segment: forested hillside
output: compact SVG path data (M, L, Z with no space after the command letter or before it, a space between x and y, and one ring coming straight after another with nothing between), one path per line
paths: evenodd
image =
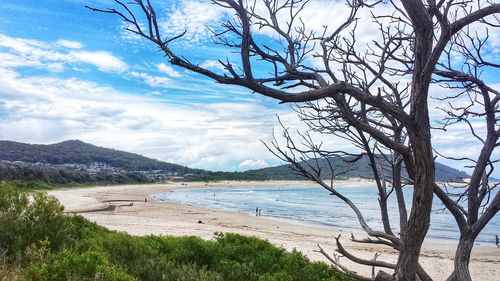
M0 181L23 182L22 186L36 186L41 184L56 185L73 185L77 184L88 185L125 184L132 183L149 183L154 181L149 178L145 174L131 171L122 171L118 172L114 171L106 170L91 172L87 169L61 166L46 166L28 165L24 163L0 163Z
M339 158L331 158L330 161L334 169L334 173L338 174L344 171L349 170L347 173L339 175L337 179L352 178L362 178L373 179L373 173L367 157L363 157L353 165L350 169L348 164ZM302 176L292 172L292 166L288 164L248 171L242 173L247 177L252 177L252 176L265 179L282 180L294 180L303 179ZM459 180L470 176L466 173L440 163L436 163L436 181L450 181ZM322 169L322 178L328 179L332 176L332 172L326 159L319 159L319 165ZM386 169L385 174L386 177L391 177L392 173ZM403 173L406 178L407 175L405 170Z
M148 182L166 179L171 176L176 176L188 181L250 180L303 180L303 177L293 172L290 165L282 165L255 170L240 172L217 172L198 169L194 169L179 165L155 160L136 154L96 146L76 140L71 140L55 144L45 145L28 144L10 141L0 141L0 160L4 160L0 165L0 180L26 180L39 181L54 184L68 184L72 183L91 184L110 184L136 182ZM363 157L346 173L335 178L339 179L352 178L374 178L367 158ZM469 177L466 173L436 162L436 180L441 181L455 180ZM330 160L336 173L346 170L348 164L338 158ZM332 175L327 159L320 159L319 164L323 170L322 178L329 179ZM96 163L101 163L109 166L103 169L90 167ZM86 167L74 167L73 164L86 165ZM152 172L157 170L161 171L159 175ZM386 171L386 176L390 177L390 171ZM42 163L39 167L36 163Z
M193 170L183 166L164 162L152 159L136 154L112 149L99 147L77 140L69 140L62 142L48 145L30 144L8 141L0 141L0 160L19 161L33 163L42 162L52 164L81 164L90 165L96 162L102 162L114 167L123 169L128 171L166 170L171 172L188 173L193 172Z

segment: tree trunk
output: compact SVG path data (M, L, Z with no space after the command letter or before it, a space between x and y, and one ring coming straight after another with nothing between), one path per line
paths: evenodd
M455 254L454 263L454 270L450 276L448 277L447 281L472 281L470 274L469 268L469 264L471 253L474 243L475 239L477 235L473 235L469 230L465 230L466 234L461 234L458 246Z
M434 160L431 139L428 99L429 89L434 69L437 62L432 60L433 44L434 36L432 18L424 4L424 1L414 0L402 0L401 2L412 23L415 36L413 41L414 45L414 60L410 96L410 108L411 124L406 127L409 139L409 146L411 150L411 159L405 159L405 165L410 176L413 180L414 188L412 205L405 231L402 235L402 245L395 271L397 281L415 281L420 250L430 224L430 215L432 207L433 189L435 182Z
M374 277L374 281L391 281L393 280L393 276L385 272L380 270L377 274L375 278Z
M393 187L394 187L398 205L400 224L400 229L399 234L406 232L407 218L407 214L406 203L403 192L402 188L401 171L401 162L396 162L398 163L393 163ZM394 133L394 140L398 143L402 143L401 136L401 130L396 130ZM399 152L395 151L393 157L395 161L400 161L398 159L401 155Z
M377 186L379 197L379 204L381 212L381 216L384 229L385 233L393 235L389 218L387 204L387 193L385 183L385 177L383 171L383 167L381 163L374 156L369 147L363 135L364 146L365 144L365 149L369 158L372 169ZM362 134L362 132L359 133Z
M435 178L434 161L430 139L430 130L426 130L423 124L424 132L417 130L410 132L410 140L412 144L414 159L414 172L413 176L414 182L414 186L412 206L405 232L402 233L402 242L401 249L396 268L396 281L412 281L416 280L416 275L420 250L430 224L430 216L432 208L433 189Z
M387 199L385 194L381 194L379 200L379 205L381 209L381 215L385 233L393 235L392 228L391 230L390 223L388 213L387 203Z

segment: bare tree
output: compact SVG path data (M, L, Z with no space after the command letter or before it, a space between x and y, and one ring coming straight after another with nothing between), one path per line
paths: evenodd
M489 56L483 49L488 42L489 36L487 30L478 31L471 28L466 28L455 35L454 40L449 43L443 52L445 57L438 64L435 70L434 82L449 90L452 94L435 98L446 105L438 107L445 114L439 128L443 130L452 130L455 124L465 124L469 131L468 137L476 142L480 150L477 157L463 157L452 155L447 155L437 152L442 157L459 162L464 162L464 166L472 169L472 175L469 181L459 185L444 185L440 188L435 188L437 194L453 215L460 230L460 240L456 251L454 271L448 280L470 280L468 266L472 249L475 239L488 222L500 211L500 191L492 192L498 187L499 183L489 181L499 159L495 154L495 150L500 144L499 104L500 92L482 79L483 73L500 68L500 63ZM495 17L496 22L482 21L483 24L493 27L500 27L498 23L498 17ZM448 196L444 195L445 190Z
M216 43L238 52L239 60L219 59L224 73L202 67L172 50L171 45L186 33L167 38L163 36L155 11L149 0L133 0L127 3L116 0L117 9L89 8L94 11L115 14L127 23L127 30L145 38L160 48L172 64L209 77L222 84L238 85L284 103L316 103L321 116L351 136L357 136L359 143L369 158L375 173L381 173L372 149L390 153L393 179L391 185L400 201L400 233L399 238L392 233L389 222L384 223L384 231L376 231L363 224L362 217L358 216L363 227L377 242L389 244L400 251L397 263L392 265L373 260L370 264L395 269L394 280L429 280L418 264L419 253L430 223L433 193L439 197L454 216L461 230L461 239L456 255L463 254L455 264L455 270L449 280L469 280L468 263L473 242L478 233L500 209L500 194L491 199L489 195L494 186L487 181L495 162L491 157L499 136L497 116L499 93L482 80L480 69L491 71L499 66L496 62L485 59L484 46L489 36L471 30L487 30L499 27L500 4L487 1L429 0L403 0L387 4L377 1L348 0L346 4L349 14L344 22L335 27L325 27L322 32L309 30L300 17L309 0L269 0L255 1L233 0L213 0L212 3L232 11L235 15L212 34ZM429 106L431 84L462 89L461 93L446 98L461 102L454 106L451 100L444 110L448 115L443 129L455 122L469 122L473 135L482 141L483 148L478 159L467 159L476 167L464 194L456 200L436 184L434 151L431 142L431 124ZM378 26L378 39L367 45L358 42L358 26L362 12L373 9L371 17L362 19ZM412 205L407 213L400 191L402 165L406 169L413 191ZM488 128L485 136L478 135L470 118L484 118ZM256 34L260 29L272 33L270 42L262 42ZM382 176L378 188L382 198L387 197ZM311 178L335 194L333 186L324 184L321 178ZM465 59L459 66L453 61L453 54L462 55ZM391 10L379 15L376 8L382 6ZM255 69L267 68L269 75L263 75ZM470 97L469 104L461 103L463 95ZM466 209L459 203L463 198L467 198ZM315 172L306 171L305 175L314 176ZM293 158L286 161L296 162Z
M358 243L378 244L388 246L396 250L401 251L401 238L395 234L389 216L387 203L389 196L395 194L398 205L399 215L399 232L404 233L407 222L407 210L402 188L412 183L402 167L402 158L392 151L388 150L368 135L359 130L354 129L340 119L335 105L327 103L308 103L297 110L301 119L309 125L310 131L305 133L297 132L298 137L293 137L289 130L282 125L283 131L282 138L287 144L280 144L276 139L267 146L269 150L282 160L291 164L294 171L299 174L318 183L349 206L357 216L359 224L369 237L365 239L358 239L352 235L351 240ZM375 180L378 196L378 200L383 231L375 231L368 225L361 210L347 196L335 188L334 178L356 171L359 167L360 162L368 162L372 172L371 178ZM362 152L357 154L352 152L324 148L322 144L316 144L309 132L313 131L323 134L330 134L349 141ZM396 265L375 259L371 260L362 259L349 252L343 247L339 237L336 238L337 252L341 255L354 262L369 266L396 269ZM320 247L320 252L340 270L356 278L363 280L373 280L372 278L364 277L347 268L340 263L338 256L331 256ZM385 124L385 132L392 130L391 134L396 141L404 143L405 136L401 134L402 127ZM418 264L417 273L420 280L432 280L422 267ZM348 165L335 165L339 161L343 161ZM376 280L385 280L386 275L382 275Z

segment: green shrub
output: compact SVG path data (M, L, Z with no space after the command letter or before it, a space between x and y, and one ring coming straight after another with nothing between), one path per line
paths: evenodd
M47 190L54 189L54 186L44 182L40 181L26 181L16 180L13 180L9 181L1 181L0 184L7 185L17 188L23 191L43 190Z
M161 255L149 241L139 237L134 237L121 233L111 233L96 239L97 250L105 252L109 257L110 261L122 267L130 274L137 277L140 280L163 280L163 271L173 267L172 262L163 255Z
M137 279L127 274L120 268L110 263L107 258L103 253L92 251L87 251L80 254L65 250L51 256L47 260L32 264L24 271L24 276L27 280L38 281L55 281L78 280L93 280L98 273L104 281L136 281Z
M225 273L225 280L294 280L298 281L329 280L349 280L344 275L332 270L325 263L315 262L311 262L302 254L296 251L288 252L281 248L279 248L266 241L253 237L247 237L236 234L216 234L216 239L218 247L218 252L216 270Z
M195 265L191 264L181 264L176 266L169 269L168 274L164 274L162 281L221 281L225 280L220 273L207 270L206 268L202 267L201 268Z
M8 185L0 184L0 250L9 261L21 261L25 251L31 246L35 245L43 241L47 241L51 250L58 250L62 249L69 239L67 228L69 227L67 218L64 214L61 206L55 198L48 196L44 193L34 193L30 195L18 191L14 188Z
M261 239L233 234L216 234L215 239L209 242L197 237L164 237L158 236L136 237L123 233L111 231L97 225L78 215L66 215L56 199L43 193L34 193L30 195L4 184L0 184L0 253L6 262L0 262L0 273L5 272L4 268L16 268L15 278L21 280L44 281L92 281L98 273L104 281L241 281L333 281L350 280L344 275L333 270L323 263L311 262L302 254L296 251L288 252Z

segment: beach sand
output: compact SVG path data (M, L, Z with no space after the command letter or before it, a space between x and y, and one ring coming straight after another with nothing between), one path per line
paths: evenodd
M222 211L175 203L155 201L152 195L181 188L232 187L244 187L300 185L305 186L304 182L279 181L275 182L225 182L216 183L178 183L143 185L131 185L69 189L49 191L64 205L67 212L76 212L89 219L112 230L123 231L133 235L172 235L177 236L192 235L211 240L215 232L228 232L260 237L288 250L297 249L313 260L328 262L324 256L317 252L318 244L330 254L335 250L335 237L341 234L341 241L346 249L361 258L372 259L376 251L382 255L377 259L393 263L397 260L396 252L388 247L354 243L349 239L352 231L336 229L330 227L297 223L239 212ZM435 280L445 280L453 268L453 259L456 243L449 241L430 240L424 243L420 261L422 265ZM500 280L500 250L493 246L475 246L471 258L470 269L474 281L493 281ZM352 263L343 256L339 262L355 271L366 276L371 276L372 268ZM115 206L114 210L103 211L110 202ZM356 231L356 238L363 238L363 232ZM149 202L143 202L146 197ZM358 226L353 222L353 227ZM354 184L360 183L354 180Z

